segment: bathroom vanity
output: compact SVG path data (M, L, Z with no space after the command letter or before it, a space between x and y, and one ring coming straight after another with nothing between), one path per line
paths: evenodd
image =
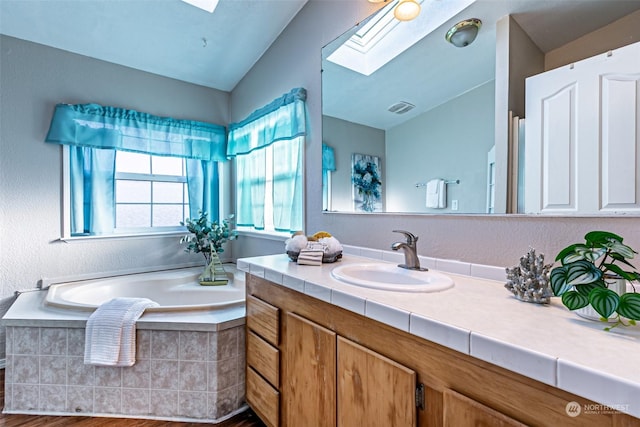
M321 267L299 266L283 255L238 259L238 268L247 272L247 348L246 401L268 426L432 426L519 425L640 426L640 369L636 361L640 332L637 328L613 334L602 331L602 324L583 321L558 304L543 306L516 301L499 281L448 273L455 282L454 288L432 293L414 293L369 289L343 283L331 277L331 270L337 265L326 264ZM605 346L612 346L617 362L601 356ZM363 262L363 258L346 255L339 264Z

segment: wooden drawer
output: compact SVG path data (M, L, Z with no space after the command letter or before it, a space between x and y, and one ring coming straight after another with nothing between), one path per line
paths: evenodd
M265 424L270 427L275 427L279 426L279 393L251 367L247 367L246 378L246 401Z
M279 309L251 295L247 295L246 309L247 327L272 345L277 347L279 344Z
M257 335L253 331L248 331L247 336L247 364L254 369L274 387L279 390L279 380L280 376L279 367L279 351Z

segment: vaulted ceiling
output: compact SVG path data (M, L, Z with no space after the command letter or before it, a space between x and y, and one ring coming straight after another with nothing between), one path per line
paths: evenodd
M229 92L250 69L308 0L221 0L213 14L176 0L0 0L0 33L129 67Z

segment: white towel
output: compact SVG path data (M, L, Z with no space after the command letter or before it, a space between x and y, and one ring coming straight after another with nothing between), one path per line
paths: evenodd
M132 366L135 362L135 346L136 322L146 308L159 306L156 302L145 298L130 298L120 297L111 300L99 306L90 316L86 324L84 364L111 366Z
M446 184L445 180L441 179L433 179L428 181L426 187L426 208L446 208Z
M327 247L325 244L318 242L308 242L306 248L303 248L300 252L297 261L298 264L303 265L322 265L323 255Z
M322 265L323 251L319 250L307 249L302 249L299 254L297 260L297 264L302 265L318 265L316 266Z

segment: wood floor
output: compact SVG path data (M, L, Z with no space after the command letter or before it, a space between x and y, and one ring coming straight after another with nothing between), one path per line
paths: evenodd
M68 426L77 427L201 427L208 424L196 423L174 422L137 419L130 419L74 416L68 417L54 416L18 415L0 414L0 426L5 427L64 427ZM250 411L246 411L230 419L214 426L218 427L264 427L264 424ZM4 408L4 369L0 369L0 408Z

